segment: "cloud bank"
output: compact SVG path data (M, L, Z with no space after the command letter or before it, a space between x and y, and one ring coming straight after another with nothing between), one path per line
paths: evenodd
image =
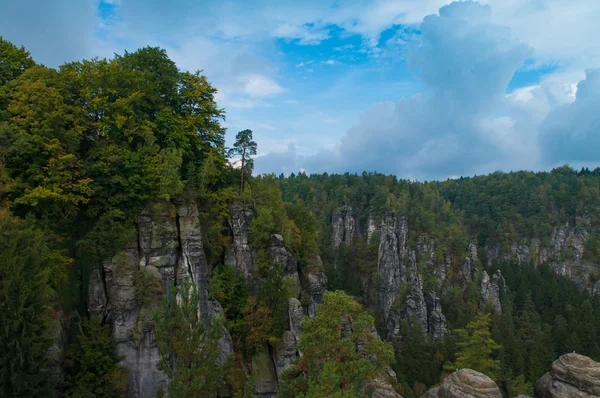
M312 172L350 172L375 171L422 179L443 179L451 176L481 174L501 169L536 169L553 166L560 162L592 161L600 159L598 149L600 141L600 72L588 70L587 79L578 84L577 99L572 103L568 91L557 92L558 82L550 80L533 87L526 87L507 95L507 87L513 76L534 53L534 49L517 39L509 28L494 23L491 7L474 2L457 2L440 8L438 14L426 16L420 25L421 33L405 46L405 55L410 71L423 83L423 93L396 101L373 104L335 147L323 150L312 156L290 160L295 152L271 153L256 160L257 171L282 171L294 166ZM276 168L277 160L281 160L280 169Z

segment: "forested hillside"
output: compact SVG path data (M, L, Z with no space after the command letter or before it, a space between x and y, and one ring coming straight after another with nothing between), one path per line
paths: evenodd
M250 129L237 133L234 148L225 148L225 112L215 101L216 90L202 74L179 70L163 49L148 47L108 59L83 60L52 69L36 64L26 51L0 38L0 396L133 397L167 396L305 397L419 397L457 369L470 368L489 376L505 396L534 395L534 387L559 356L574 351L600 362L600 170L557 168L549 172L515 172L431 182L416 182L380 174L251 176L256 148Z

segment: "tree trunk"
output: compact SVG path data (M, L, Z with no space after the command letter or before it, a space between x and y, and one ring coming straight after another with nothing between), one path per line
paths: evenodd
M241 165L241 173L240 190L240 194L243 194L244 184L244 170L245 152L245 147L242 154Z

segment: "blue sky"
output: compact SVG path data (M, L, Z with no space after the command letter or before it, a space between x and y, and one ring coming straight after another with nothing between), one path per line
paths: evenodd
M164 47L181 69L202 70L219 90L217 99L227 112L228 142L240 129L251 128L259 147L256 172L344 172L379 171L417 179L434 179L520 169L543 170L565 163L594 167L600 163L600 151L589 150L600 143L600 121L595 111L600 107L600 76L594 69L600 67L600 3L596 0L488 0L451 3L445 0L255 0L194 1L190 0L107 0L19 1L0 0L0 34L17 44L27 46L36 60L50 66L93 56L107 57L147 45Z

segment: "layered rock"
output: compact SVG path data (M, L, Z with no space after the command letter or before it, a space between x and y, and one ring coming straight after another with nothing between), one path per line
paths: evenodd
M477 281L479 274L479 269L478 265L480 261L478 255L477 246L475 242L470 242L468 249L468 254L463 261L462 266L462 271L465 282L472 281Z
M389 313L406 277L406 272L404 264L404 260L407 254L407 244L408 230L407 221L404 216L393 213L388 213L385 217L380 228L380 239L377 270L379 281L379 294L380 304L386 320L388 319Z
M250 247L248 238L249 230L249 226L254 216L254 213L251 207L239 204L231 206L229 217L229 224L232 235L232 251L225 261L226 265L235 265L241 273L249 279L252 277L255 262L253 249Z
M267 346L266 346L256 352L252 357L252 370L255 378L254 380L253 393L264 398L274 398L278 390L278 381L277 376L273 362Z
M355 217L354 219L352 208L348 206L342 206L334 211L332 215L332 225L333 233L332 231L331 241L334 248L338 248L343 243L348 246L349 246L357 233L357 228Z
M89 282L88 311L93 315L105 316L111 327L111 334L116 346L117 355L123 357L121 364L129 370L128 397L155 396L160 386L166 386L167 378L158 368L160 356L154 334L153 311L160 297L149 297L162 291L166 294L175 281L179 285L188 280L197 286L200 297L199 314L209 327L214 316L223 316L223 310L217 301L209 300L207 289L209 269L204 253L197 209L193 203L176 207L169 203L157 203L143 212L138 219L136 235L125 249L103 264L103 273L93 269ZM225 329L219 342L221 362L234 350L231 338Z
M367 222L367 243L371 243L372 240L374 236L378 229L376 223L375 218L372 211L369 211L369 214Z
M500 292L501 286L505 287L505 281L499 269L493 275L491 279L486 271L483 271L480 291L481 295L480 308L490 305L493 311L501 315L502 313L502 309L500 299Z
M576 226L566 223L555 228L543 245L539 238L525 239L518 242L513 242L507 247L496 241L486 242L485 249L488 265L492 265L493 261L514 262L520 265L532 263L536 266L547 264L558 274L566 276L578 284L581 289L595 290L594 286L590 284L589 276L596 270L600 270L600 265L584 260L584 247L588 232L591 228L589 221L583 218L578 218Z
M442 311L441 304L441 300L435 294L435 292L431 292L426 294L427 313L428 327L428 334L434 338L443 338L447 333L447 326L446 319Z
M320 256L314 256L311 260L307 268L305 287L308 293L310 302L308 308L308 316L311 318L315 317L317 306L323 303L323 294L326 290L328 281L324 271L322 261Z
M294 298L290 298L288 301L288 311L290 322L290 329L296 337L301 333L302 329L301 328L301 324L305 316L304 310L301 303L298 299Z
M296 290L296 297L300 297L301 291L301 284L299 276L297 262L292 254L286 249L284 238L278 234L270 235L268 252L271 260L274 264L278 264L284 268L287 276L292 282Z
M104 315L106 309L107 301L106 288L98 268L94 268L91 272L88 284L87 309L89 314L92 316Z
M445 378L439 387L427 391L421 398L502 398L502 395L496 383L487 376L471 369L462 369L451 374Z
M550 372L546 373L536 384L536 397L545 398L600 397L600 363L594 361L590 358L579 354L567 354L562 356L553 363Z
M293 331L285 331L278 346L273 351L273 360L275 367L277 378L279 379L281 375L286 369L290 368L298 356L297 351L297 338Z

